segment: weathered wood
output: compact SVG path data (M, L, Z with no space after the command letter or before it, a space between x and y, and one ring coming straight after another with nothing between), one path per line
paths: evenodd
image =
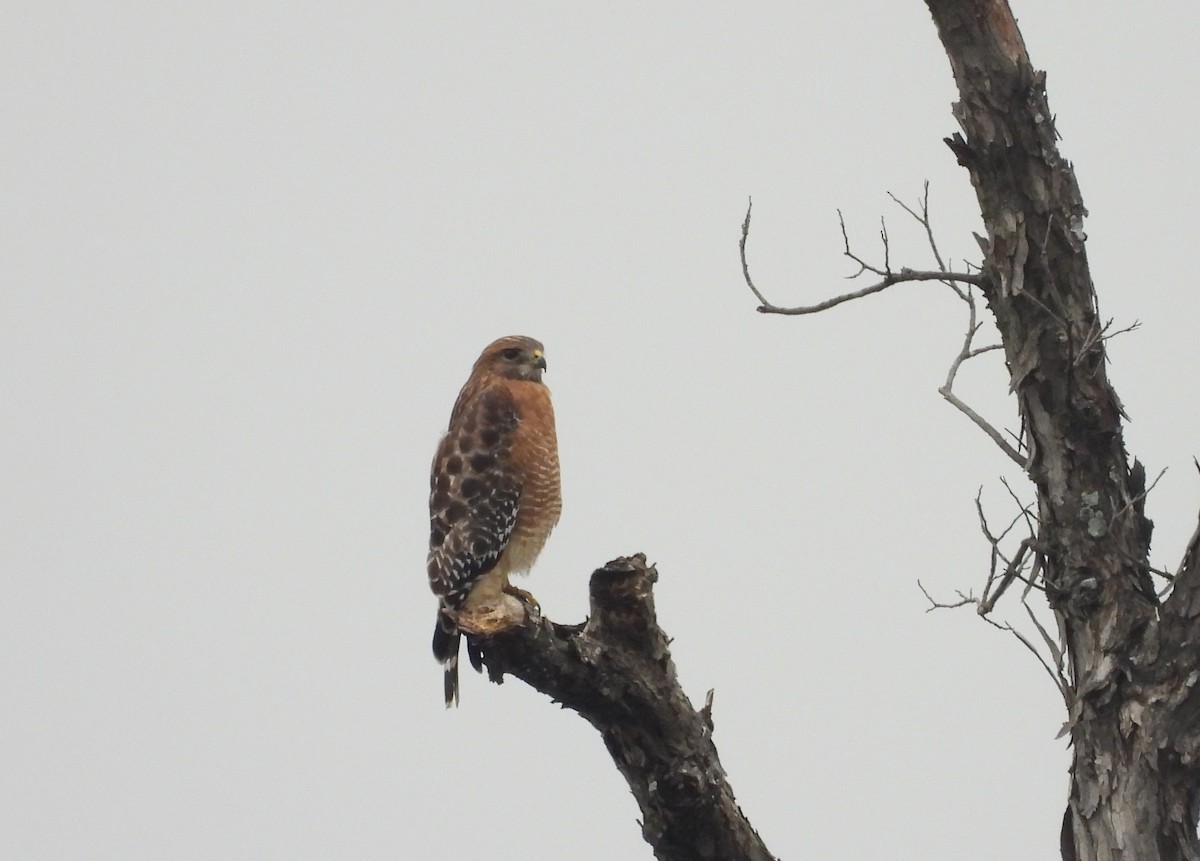
M680 686L669 651L669 639L658 625L652 595L658 572L641 554L614 560L593 573L590 583L591 612L587 622L575 626L559 625L530 610L522 623L503 631L471 639L494 681L501 682L505 674L515 676L583 717L597 729L642 810L643 835L661 861L774 861L771 855L738 806L713 744L711 709L695 710Z
M1200 731L1197 652L1196 571L1181 571L1172 598L1160 609L1147 566L1151 525L1143 516L1144 473L1129 467L1122 434L1123 412L1106 374L1106 350L1086 253L1083 202L1071 165L1060 155L1043 73L1034 70L1006 0L927 0L959 88L954 113L963 130L946 141L971 176L987 231L984 293L1002 336L1012 389L1017 397L1029 453L1027 471L1038 492L1039 546L1045 550L1044 574L1048 600L1064 625L1070 659L1070 734L1073 747L1072 781L1062 841L1064 859L1193 859L1199 857L1196 835L1197 735Z

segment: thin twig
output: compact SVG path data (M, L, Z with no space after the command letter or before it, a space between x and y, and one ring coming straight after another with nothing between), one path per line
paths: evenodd
M1050 636L1027 602L1023 600L1022 603L1031 621L1038 631L1054 659L1054 664L1062 686L1066 687L1067 681L1063 674L1065 648L1063 644L1055 642Z
M1111 317L1101 327L1098 322L1093 323L1092 329L1088 334L1078 353L1074 358L1072 364L1076 366L1087 356L1093 347L1120 335L1138 330L1141 326L1140 320L1136 320L1131 324L1120 329L1111 331L1114 321Z
M936 609L952 609L972 604L978 603L978 599L969 593L965 594L956 590L960 600L953 603L944 603L936 601L925 588L918 578L917 584L919 588L930 603L930 607L926 608L926 612L931 612Z
M893 193L887 192L889 197L905 211L921 224L926 232L926 236L938 268L944 270L948 268L944 262L937 245L935 237L933 232L929 215L929 180L924 181L920 215L916 212ZM954 284L949 284L955 289Z
M845 280L854 280L866 271L885 277L889 271L873 266L852 252L843 214L839 208L837 212L841 234L843 239L843 255L860 266L858 271L847 276ZM885 233L882 237L886 247L887 240Z
M977 609L978 615L986 615L991 612L997 602L1003 595L1018 576L1025 563L1025 557L1031 546L1030 539L1025 539L1020 544L1017 552L1007 566L995 591L981 600ZM993 576L989 575L989 584Z
M884 253L884 271L890 274L890 248L886 226L883 216L880 217L881 231L881 237Z
M1129 500L1119 509L1115 511L1109 523L1110 530L1114 526L1118 518L1132 507L1147 498L1148 494L1152 491L1169 469L1165 466L1150 485Z
M1021 596L1022 601L1025 601L1032 589L1037 588L1044 592L1046 587L1036 585L1039 577L1042 573L1045 554L1044 550L1035 547L1036 552L1034 557L1029 576L1025 581L1026 585Z
M975 500L975 505L982 532L989 543L994 547L999 542L991 533L988 526L986 516L983 510L981 501L982 493L982 486L977 493Z
M955 280L978 285L982 279L978 276L962 273L950 273L934 271L918 271L903 269L898 272L887 275L879 282L861 290L841 295L809 306L780 307L766 302L757 309L761 313L788 315L804 315L818 313L849 301L877 293L897 284L907 282Z
M938 391L949 403L963 413L992 439L1011 460L1023 469L1027 466L1025 459L981 416L944 386Z
M1110 319L1102 332L1102 340L1107 341L1120 335L1137 331L1142 325L1140 320L1136 320L1131 324L1125 327L1110 332L1106 331L1111 327L1113 321Z
M944 385L938 389L943 398L974 422L1010 459L1024 470L1027 466L1026 460L1003 436L1000 432L978 413L959 398L953 391L953 385L961 365L970 359L991 351L1001 349L1003 345L997 344L979 348L973 347L973 340L982 324L977 322L975 299L969 290L965 292L958 291L960 296L968 305L968 324L962 347L950 365Z
M1045 670L1063 697L1065 702L1070 703L1070 689L1068 683L1053 669L1034 645L1027 638L1008 623L1002 625L995 625L1001 629L1009 631L1034 655Z
M741 239L739 245L743 274L747 284L762 306L770 304L753 283L749 270L746 253L746 246L751 219L752 205L752 198L748 198L748 206L742 228Z
M938 271L921 271L904 268L896 272L871 266L850 251L848 238L843 219L842 226L845 249L844 253L861 268L850 278L856 277L867 271L882 276L879 282L857 291L840 295L810 306L782 307L771 303L754 284L750 273L747 255L747 246L751 217L752 201L743 222L739 250L744 280L760 304L757 310L761 313L785 315L804 315L818 313L846 302L880 292L899 283L929 281L946 281L959 282L982 286L985 280L981 274ZM881 233L885 243L885 257L888 252L886 246L886 228Z
M1030 510L1034 504L1023 504L1004 476L1000 476L1000 481L1011 497L1021 510L1025 517L1031 536L1036 535L1036 530L1035 525L1030 515Z

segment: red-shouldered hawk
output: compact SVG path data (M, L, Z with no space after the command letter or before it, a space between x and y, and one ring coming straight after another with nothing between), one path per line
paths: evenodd
M511 336L494 341L480 355L452 410L448 429L440 443L432 467L430 505L431 533L427 567L430 585L440 604L433 639L433 653L444 666L444 693L447 707L458 701L458 657L461 633L455 623L458 612L470 612L496 601L504 593L531 597L509 584L509 575L530 570L561 513L560 475L554 416L549 390L540 379L546 367L543 344L529 337ZM472 665L481 670L479 655L468 646Z

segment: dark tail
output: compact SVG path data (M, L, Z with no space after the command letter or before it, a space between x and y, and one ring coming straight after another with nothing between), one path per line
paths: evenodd
M461 634L452 621L439 610L432 641L433 655L444 667L444 690L445 704L447 708L458 704L459 696L458 662Z

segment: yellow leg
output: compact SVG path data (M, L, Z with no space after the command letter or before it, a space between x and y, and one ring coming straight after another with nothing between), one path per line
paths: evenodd
M536 610L540 612L540 605L536 598L529 592L515 586L507 581L502 588L502 592L515 597L527 604L532 606Z

